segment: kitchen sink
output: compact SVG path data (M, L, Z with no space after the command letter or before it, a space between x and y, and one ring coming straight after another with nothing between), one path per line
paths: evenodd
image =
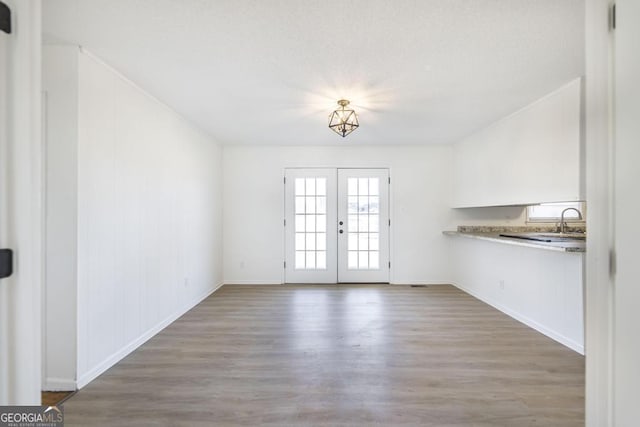
M578 242L586 240L586 233L560 233L538 232L524 232L522 233L506 233L500 234L500 236L528 240L544 242Z

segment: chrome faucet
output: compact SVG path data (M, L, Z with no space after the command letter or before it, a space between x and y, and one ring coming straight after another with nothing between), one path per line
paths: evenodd
M564 209L561 214L560 220L559 231L561 233L565 233L565 230L566 224L564 220L564 216L567 211L572 210L578 213L578 219L581 220L583 219L582 214L578 209L571 207Z

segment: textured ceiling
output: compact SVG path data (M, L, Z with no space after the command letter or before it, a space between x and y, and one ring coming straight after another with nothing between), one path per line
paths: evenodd
M454 142L555 89L584 73L584 0L342 0L308 1L292 0L44 0L43 5L44 38L47 42L80 44L223 143L297 145L312 144L421 144ZM338 98L349 98L359 115L361 127L344 139L327 129L327 118Z

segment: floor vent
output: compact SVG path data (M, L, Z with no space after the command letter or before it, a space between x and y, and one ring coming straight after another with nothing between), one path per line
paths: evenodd
M426 285L409 285L412 287L424 288L428 286Z

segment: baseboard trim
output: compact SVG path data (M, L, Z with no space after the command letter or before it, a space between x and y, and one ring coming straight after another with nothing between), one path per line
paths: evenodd
M280 280L276 281L264 280L226 280L225 279L224 284L231 285L279 285L283 284Z
M447 282L439 281L433 281L425 280L423 281L396 281L389 283L392 285L396 285L400 286L403 285L407 286L407 285L430 286L447 286L447 285L451 286L451 284Z
M225 280L224 283L228 285L281 285L286 284L279 281L261 280ZM437 280L434 281L430 280L416 280L418 281L411 280L413 281L393 281L388 284L395 285L426 285L431 286L450 285L450 283ZM326 283L329 284L337 284L335 283Z
M513 318L552 339L560 343L582 355L585 355L584 346L569 338L552 330L530 318L515 311L464 287L454 283L452 285L485 303L508 315Z
M222 283L215 286L213 289L209 290L169 316L136 339L131 342L96 366L88 372L78 378L77 385L77 389L81 389L143 344L208 297L224 285Z
M62 391L74 391L77 389L75 380L60 378L45 378L43 386L43 391L49 391L53 392Z

